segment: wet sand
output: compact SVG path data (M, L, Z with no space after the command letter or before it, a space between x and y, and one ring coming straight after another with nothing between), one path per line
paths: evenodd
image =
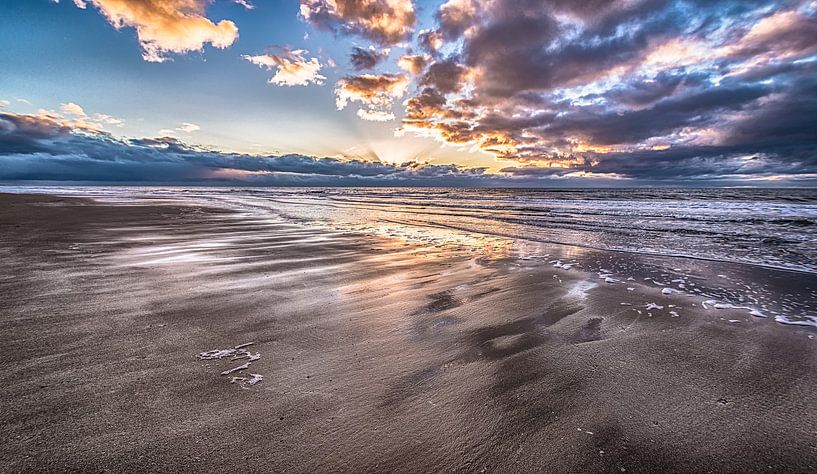
M817 331L753 317L741 310L705 310L699 298L665 293L637 281L606 283L595 275L493 252L467 252L345 231L332 232L302 224L180 204L106 205L82 199L0 194L0 331L2 335L0 471L289 471L294 472L361 471L736 472L814 472L817 468ZM261 355L246 370L220 375L249 359L200 359L199 353L251 343L246 352ZM264 378L254 385L229 378L253 373Z

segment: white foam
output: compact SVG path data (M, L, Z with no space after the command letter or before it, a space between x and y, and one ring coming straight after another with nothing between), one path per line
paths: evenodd
M252 342L250 343L241 344L230 349L218 349L199 353L198 358L202 360L218 360L229 357L232 360L248 359L250 361L254 361L260 359L260 353L253 354L245 349L244 348L253 344Z
M659 309L659 310L664 308L664 306L658 305L655 303L647 303L649 304L645 305L645 309L648 310Z
M589 281L580 281L570 289L566 295L567 298L572 298L585 299L588 291L596 287L597 285L596 283Z
M728 303L715 303L714 306L715 309L747 309L749 308L741 307Z
M789 325L804 326L808 326L817 328L817 317L813 316L801 316L796 319L790 316L777 315L774 320L779 323Z
M751 307L745 306L740 306L729 303L718 302L717 300L713 300L709 299L711 300L706 300L701 303L704 309L710 310L709 305L716 309L722 310L731 309L736 309L748 311L750 315L757 317L765 318L768 316L759 310Z
M224 349L220 350L216 349L218 350L213 350L199 353L198 358L204 360L210 360L221 359L225 357L231 356L235 353L235 349Z
M230 383L233 384L237 383L241 385L243 389L255 385L263 380L263 376L259 374L249 374L251 377L234 376L230 378Z
M218 349L199 353L197 357L201 360L219 360L227 358L231 361L246 360L244 364L221 372L221 375L226 376L249 368L252 362L259 360L261 357L261 353L252 353L245 348L254 344L253 342L240 344L228 349ZM256 374L250 374L251 378L236 376L230 378L230 383L241 383L242 388L246 388L255 384L264 379L262 375Z
M231 369L226 370L222 372L221 371L221 375L228 375L232 373L244 370L250 367L250 363L248 362L239 366L235 367Z

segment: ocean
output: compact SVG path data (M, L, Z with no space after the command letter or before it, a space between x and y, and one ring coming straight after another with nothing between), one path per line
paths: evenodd
M540 260L550 264L581 269L615 280L637 279L683 292L713 298L713 303L746 307L758 315L773 316L783 323L817 325L817 189L701 189L675 188L589 189L330 188L110 187L11 187L0 188L12 192L31 192L92 197L108 202L144 200L156 203L182 201L203 206L225 207L255 216L263 215L344 231L358 231L425 242L430 245L491 246L495 250L508 241L514 244L508 251L522 260Z

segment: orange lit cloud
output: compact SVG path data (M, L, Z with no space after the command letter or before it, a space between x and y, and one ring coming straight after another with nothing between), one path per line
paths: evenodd
M415 44L431 54L425 62L414 56L401 57L398 66L414 75L416 89L403 103L406 111L398 134L410 133L493 155L497 160L513 160L546 169L542 175L553 175L555 168L614 173L626 168L629 175L661 174L646 165L634 164L634 156L666 161L676 167L687 166L685 173L694 174L736 156L768 146L775 151L755 152L769 162L794 155L800 166L809 158L814 135L799 125L813 114L814 102L798 96L813 94L814 84L809 78L817 68L817 3L761 1L767 8L748 9L738 16L719 2L700 2L699 11L684 10L684 2L641 2L545 0L539 2L450 0L438 7L436 29L422 30ZM769 127L778 120L791 125L791 140L777 140L783 126ZM697 26L702 18L719 18L708 29ZM444 55L431 43L442 38ZM775 119L759 119L759 110ZM796 142L797 152L783 148ZM533 175L526 166L524 175Z
M87 3L94 5L108 20L116 28L131 27L135 29L143 51L142 56L148 62L163 62L167 60L167 53L184 53L202 50L205 44L209 43L216 48L227 48L238 38L238 29L232 21L224 20L215 23L205 16L205 11L210 2L206 0L75 0L75 4L81 8L85 8Z
M422 73L425 67L431 58L426 55L402 55L399 59L397 64L401 69L414 75L418 75Z
M86 117L87 115L82 107L74 103L70 102L61 104L60 109L64 114L72 115L79 117Z
M419 163L410 159L391 164L376 160L324 158L297 154L275 155L250 155L190 145L174 137L148 138L123 138L109 133L83 129L50 116L9 113L0 111L0 180L26 179L135 182L184 181L206 182L213 178L264 185L368 185L388 183L395 185L427 185L480 184L492 179L483 168L471 168L453 165Z
M393 45L405 40L411 35L416 18L413 4L411 0L300 0L300 14L308 22L318 28L346 34L355 34L371 40L383 45Z
M385 74L379 75L365 74L363 75L346 77L338 81L335 91L337 108L341 110L347 106L349 102L360 102L365 108L358 111L358 116L363 119L381 121L390 120L395 117L390 110L394 100L405 95L409 82L405 75Z
M321 65L317 58L306 59L304 55L309 51L301 50L289 50L285 48L278 48L276 54L248 55L241 55L245 60L269 70L276 69L276 73L269 80L269 84L291 86L305 86L311 83L322 84L326 78L319 74Z
M62 126L82 131L93 132L103 132L108 126L119 127L124 127L124 120L106 114L98 113L89 114L78 104L70 102L60 104L60 111L50 110L39 108L36 115L29 116L34 118Z
M421 48L430 53L435 55L443 45L443 39L442 34L436 31L427 29L419 32L418 37L418 41Z
M736 44L725 47L721 53L731 56L755 56L756 63L758 57L779 59L802 57L817 53L817 22L814 16L809 17L797 11L790 11L777 12L762 19L751 27L747 34L742 37Z
M456 38L461 35L474 24L478 13L478 3L474 0L450 0L440 6L437 14L442 35L448 39Z

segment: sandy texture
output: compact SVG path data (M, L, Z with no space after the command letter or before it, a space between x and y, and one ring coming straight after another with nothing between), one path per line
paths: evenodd
M0 199L0 396L2 400L0 470L259 471L421 471L678 472L817 471L817 342L812 329L783 326L736 310L704 311L698 299L669 294L634 283L609 285L593 276L540 263L410 244L398 240L324 230L287 222L183 206L109 206L76 199L2 195ZM261 354L258 360L196 357L201 353L251 342L242 353ZM254 386L229 377L262 375ZM220 373L249 362L250 368L226 375ZM647 312L648 302L664 307Z

